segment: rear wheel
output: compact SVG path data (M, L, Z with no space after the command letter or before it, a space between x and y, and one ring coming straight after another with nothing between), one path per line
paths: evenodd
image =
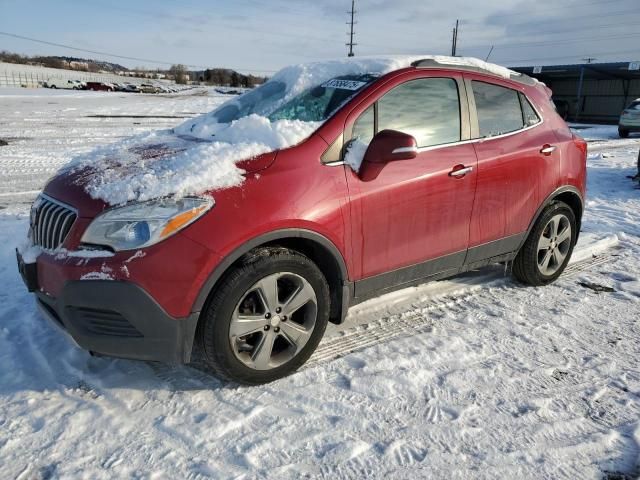
M627 138L629 135L629 130L623 129L624 128L619 128L618 130L620 138Z
M257 384L266 383L291 374L309 358L322 338L328 321L330 307L329 288L323 274L309 258L296 252L281 248L265 248L249 254L244 263L233 270L225 277L206 308L200 321L197 338L207 364L217 377L245 384Z
M543 211L513 263L513 273L516 278L524 283L536 286L545 285L554 281L561 275L569 261L577 238L577 225L574 212L568 205L562 202L554 202Z

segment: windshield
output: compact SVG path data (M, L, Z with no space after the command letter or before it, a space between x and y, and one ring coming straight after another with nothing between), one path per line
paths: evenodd
M640 101L635 101L631 103L627 109L630 110L640 110Z
M297 120L309 122L320 122L327 119L366 86L376 78L370 75L359 75L357 76L346 76L335 78L308 90L275 110L268 117L271 121L282 120Z
M252 114L256 114L268 117L270 121L281 120L298 120L308 122L324 121L367 85L378 77L371 75L353 75L337 77L307 90L282 105L287 90L285 82L272 80L257 88L224 105L212 114L213 118L219 123L227 123Z

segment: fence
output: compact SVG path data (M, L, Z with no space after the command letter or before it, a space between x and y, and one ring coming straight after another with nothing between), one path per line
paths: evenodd
M0 87L17 87L34 88L41 87L43 83L51 79L60 80L64 83L68 80L78 80L83 81L131 83L137 84L150 81L148 79L105 73L94 73L71 70L57 69L27 65L13 64L4 63L0 62Z

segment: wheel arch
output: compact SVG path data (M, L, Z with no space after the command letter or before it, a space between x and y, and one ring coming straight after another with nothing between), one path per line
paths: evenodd
M518 250L523 246L543 211L546 207L556 201L561 201L567 204L572 210L575 216L577 225L576 241L580 232L582 215L584 210L584 202L581 192L574 186L567 185L559 188L552 192L538 208L523 238Z
M296 251L310 258L320 269L324 275L330 288L331 302L330 319L331 323L341 323L345 318L352 289L348 277L348 271L343 257L340 251L333 242L317 232L304 229L282 229L258 236L244 243L221 261L209 276L201 288L192 308L192 312L201 312L218 285L228 271L243 260L246 254L258 248L265 247L282 247Z

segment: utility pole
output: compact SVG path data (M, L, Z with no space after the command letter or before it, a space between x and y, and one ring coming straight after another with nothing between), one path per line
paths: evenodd
M355 33L354 30L354 26L357 22L354 21L355 13L356 13L355 8L355 0L352 0L352 5L351 10L346 13L350 14L350 21L346 24L350 26L350 30L348 34L350 38L349 43L345 44L349 47L348 57L354 57L353 46L357 45L354 41L354 37Z
M576 112L574 116L574 121L578 122L580 115L581 111L583 107L583 101L582 96L584 76L585 67L581 65L578 87L576 103ZM591 63L598 58L591 57L587 57L581 59L588 64L592 64Z
M451 56L456 56L457 48L457 42L459 25L459 21L457 18L456 23L456 25L453 30Z

